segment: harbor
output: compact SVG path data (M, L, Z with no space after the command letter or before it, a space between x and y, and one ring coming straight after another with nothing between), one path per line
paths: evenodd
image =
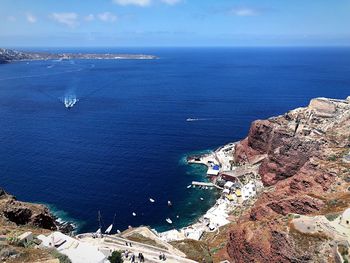
M129 261L135 259L135 255L141 255L145 262L157 262L161 261L172 262L196 262L187 258L185 254L171 245L173 241L190 240L200 241L205 233L219 231L219 228L231 223L230 215L237 209L243 208L251 202L263 188L258 171L259 163L240 166L235 165L234 161L234 155L235 143L229 143L217 149L217 150L200 155L187 156L187 165L203 165L207 167L206 176L208 180L198 181L193 181L186 187L196 190L218 191L220 194L214 206L212 207L194 223L185 227L178 229L174 228L167 231L162 232L146 227L130 227L121 233L118 229L116 234L110 234L115 227L115 215L111 225L104 231L99 222L99 229L94 233L88 233L80 234L74 237L67 236L59 232L55 232L48 236L40 236L44 246L54 246L62 253L70 257L75 259L74 262L88 262L86 258L78 256L88 250L95 262L102 262L115 250L121 251L123 259ZM173 222L170 218L166 218L166 221L170 226ZM148 201L151 203L158 201L150 197ZM101 222L101 214L98 212L98 221ZM170 199L167 204L170 208L172 205ZM133 216L137 216L136 212L132 212Z
M173 229L164 232L158 233L153 229L161 239L167 242L189 239L200 240L204 233L217 231L221 227L230 223L230 215L237 209L243 207L256 197L263 187L260 176L258 174L259 161L253 164L241 166L235 165L234 160L235 143L229 143L211 152L200 155L187 156L187 161L188 165L196 164L197 165L203 165L207 167L206 176L209 180L200 182L194 181L187 188L194 188L219 191L220 195L213 207L212 207L194 223L186 227L179 229Z

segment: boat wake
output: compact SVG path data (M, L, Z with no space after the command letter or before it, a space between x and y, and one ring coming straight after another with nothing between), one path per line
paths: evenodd
M202 121L206 121L211 119L205 118L187 118L186 121L189 122Z
M63 101L65 108L69 109L75 106L75 104L80 100L78 99L77 99L75 95L68 95L63 98Z

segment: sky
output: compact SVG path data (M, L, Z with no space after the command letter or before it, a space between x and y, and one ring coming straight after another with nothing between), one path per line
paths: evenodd
M350 46L350 0L0 0L0 47L22 47L97 47L101 46L116 47L143 47L240 46Z

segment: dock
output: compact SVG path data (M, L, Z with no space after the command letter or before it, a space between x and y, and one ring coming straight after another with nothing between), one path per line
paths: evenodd
M212 183L208 182L204 182L192 181L192 185L197 186L213 187L214 187L218 189L222 189L222 188Z

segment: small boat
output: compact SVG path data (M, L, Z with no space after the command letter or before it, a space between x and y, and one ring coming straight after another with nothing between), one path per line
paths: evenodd
M105 234L110 234L111 231L113 227L116 215L115 213L114 216L112 224L105 230Z
M76 96L71 95L73 96L68 96L64 98L64 104L67 109L69 109L73 107L73 106L80 100L75 97Z
M205 199L201 197L200 200L203 201Z
M179 218L179 215L177 215L176 218Z
M154 199L150 198L149 197L149 201L152 203L156 202L155 201Z
M136 214L134 211L132 214L135 218Z
M171 201L168 201L167 203L169 207L173 205L172 204Z
M113 224L112 224L105 230L105 234L110 234L111 231L113 227Z
M205 189L207 190L208 188L206 185Z
M192 185L188 185L187 188L188 189L192 187Z
M166 221L170 224L172 224L172 220L169 218L167 218Z

